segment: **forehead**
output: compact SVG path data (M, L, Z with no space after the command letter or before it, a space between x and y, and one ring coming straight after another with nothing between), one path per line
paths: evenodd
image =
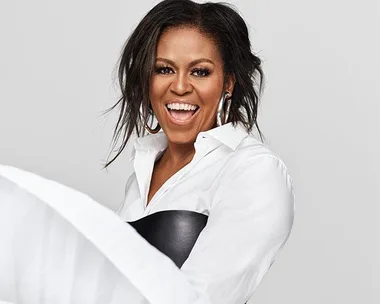
M217 46L214 40L209 36L200 32L197 28L189 27L179 27L175 28L171 28L163 32L158 42L157 49L157 57L164 57L176 61L191 61L200 58L208 58L215 62L221 62L221 57Z

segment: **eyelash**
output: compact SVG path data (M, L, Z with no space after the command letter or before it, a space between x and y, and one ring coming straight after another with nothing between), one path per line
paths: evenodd
M209 75L210 74L210 70L206 68L196 68L192 70L192 73L197 72L202 74L195 77L205 77ZM162 74L166 75L170 73L165 73L162 72L168 69L170 69L172 72L172 68L168 66L160 66L162 67L157 67L155 70L156 74Z

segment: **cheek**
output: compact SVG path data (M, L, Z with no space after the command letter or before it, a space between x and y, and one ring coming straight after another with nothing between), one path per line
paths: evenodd
M162 116L163 115L162 110L163 112L163 108L160 106L160 102L163 98L166 92L166 86L167 86L163 80L153 76L151 80L150 86L149 89L149 97L151 105L156 117L158 118Z
M213 107L217 107L217 105L221 96L223 87L223 83L220 81L211 81L206 85L201 87L198 91L199 95L203 102L205 106L215 108Z
M155 97L157 96L157 92L159 88L157 81L154 77L152 77L149 89L149 97L151 100L156 98Z
M149 95L151 99L155 99L160 98L163 94L164 96L167 86L167 84L165 80L164 79L160 79L157 77L152 76L151 82L149 90Z

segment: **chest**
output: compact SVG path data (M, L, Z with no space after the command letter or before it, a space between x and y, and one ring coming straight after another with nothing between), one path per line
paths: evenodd
M154 196L165 184L171 177L177 175L183 171L189 170L190 165L189 165L192 161L194 154L190 154L184 161L174 166L164 160L164 156L157 159L153 166L149 187L147 199L147 206L151 200Z
M155 168L152 173L149 188L147 200L147 205L149 204L151 200L158 191L169 179L171 177L177 172L180 170L174 170L166 171L160 168Z
M198 212L208 215L212 205L214 194L218 187L221 176L223 173L224 162L216 162L211 165L203 166L199 166L188 172L181 170L169 177L170 174L160 176L152 174L150 184L150 189L145 190L141 182L139 185L138 178L133 174L126 190L125 203L119 213L122 218L127 221L133 221L158 211L167 210L186 210ZM149 196L148 204L144 204L144 194Z
M180 170L154 172L154 162L156 157L151 158L142 154L136 155L134 163L135 172L130 178L127 184L125 197L123 205L119 210L119 214L125 221L133 221L158 211L167 210L186 210L198 212L208 215L213 202L214 195L222 178L225 174L227 165L233 154L216 144L212 149L198 150L191 162Z

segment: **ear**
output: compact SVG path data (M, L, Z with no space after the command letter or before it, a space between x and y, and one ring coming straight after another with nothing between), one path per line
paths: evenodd
M224 92L229 92L232 96L236 80L235 75L232 73L228 75L225 81L224 90Z

